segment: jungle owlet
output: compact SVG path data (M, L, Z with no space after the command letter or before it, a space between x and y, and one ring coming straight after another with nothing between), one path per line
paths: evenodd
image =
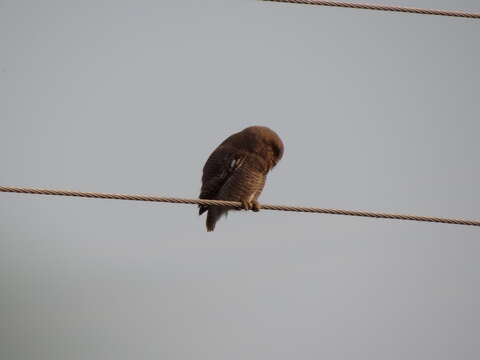
M248 210L259 211L259 206L257 199L262 191L265 183L267 173L277 164L282 157L284 150L284 146L279 136L269 128L260 126L252 126L230 136L215 149L208 159L203 169L202 184L200 198L241 202L244 209ZM228 207L200 205L199 210L200 215L207 211L207 218L206 223L207 231L213 231L217 222L221 216L227 213L229 209Z

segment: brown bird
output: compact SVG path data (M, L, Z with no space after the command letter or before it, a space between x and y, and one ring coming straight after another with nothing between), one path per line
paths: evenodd
M284 150L283 142L277 134L269 128L261 126L252 126L230 136L215 149L208 159L203 169L202 183L200 199L223 200L241 202L243 209L248 210L259 211L259 205L257 200L263 189L267 174L282 158ZM218 206L199 205L199 216L208 210L206 223L207 231L213 231L217 222L222 215L226 215L230 208Z

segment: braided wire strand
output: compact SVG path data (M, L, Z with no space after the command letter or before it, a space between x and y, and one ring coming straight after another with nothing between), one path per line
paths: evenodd
M476 19L480 19L480 13L473 13L461 11L451 11L445 10L425 9L419 8L398 6L380 5L356 3L332 1L310 0L260 0L265 1L285 3L303 4L325 6L349 8L372 10L383 11L398 12L419 14L445 16L467 18Z
M192 199L139 195L87 192L31 188L9 187L0 186L0 192L45 195L109 199L138 201L157 202L185 204L209 205L230 207L239 209L243 206L238 202L218 200ZM372 212L348 210L308 207L304 207L262 204L259 208L267 210L312 213L365 217L404 220L426 222L440 223L472 226L480 226L480 221L421 216L401 214L393 214Z

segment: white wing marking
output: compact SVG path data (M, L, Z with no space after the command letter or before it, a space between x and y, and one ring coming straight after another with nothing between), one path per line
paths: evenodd
M238 168L244 164L245 158L239 158L231 160L230 165L230 170L232 171Z

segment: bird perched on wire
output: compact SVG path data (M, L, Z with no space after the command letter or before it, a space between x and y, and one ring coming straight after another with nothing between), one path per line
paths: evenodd
M261 126L252 126L230 136L217 147L210 156L204 166L203 171L201 192L199 198L204 199L233 201L240 202L245 210L259 211L259 205L257 200L263 189L267 174L282 158L284 150L283 142L277 134L269 128ZM207 211L207 218L206 223L207 231L213 231L217 222L222 215L226 215L229 209L228 207L205 205L199 205L199 216Z

